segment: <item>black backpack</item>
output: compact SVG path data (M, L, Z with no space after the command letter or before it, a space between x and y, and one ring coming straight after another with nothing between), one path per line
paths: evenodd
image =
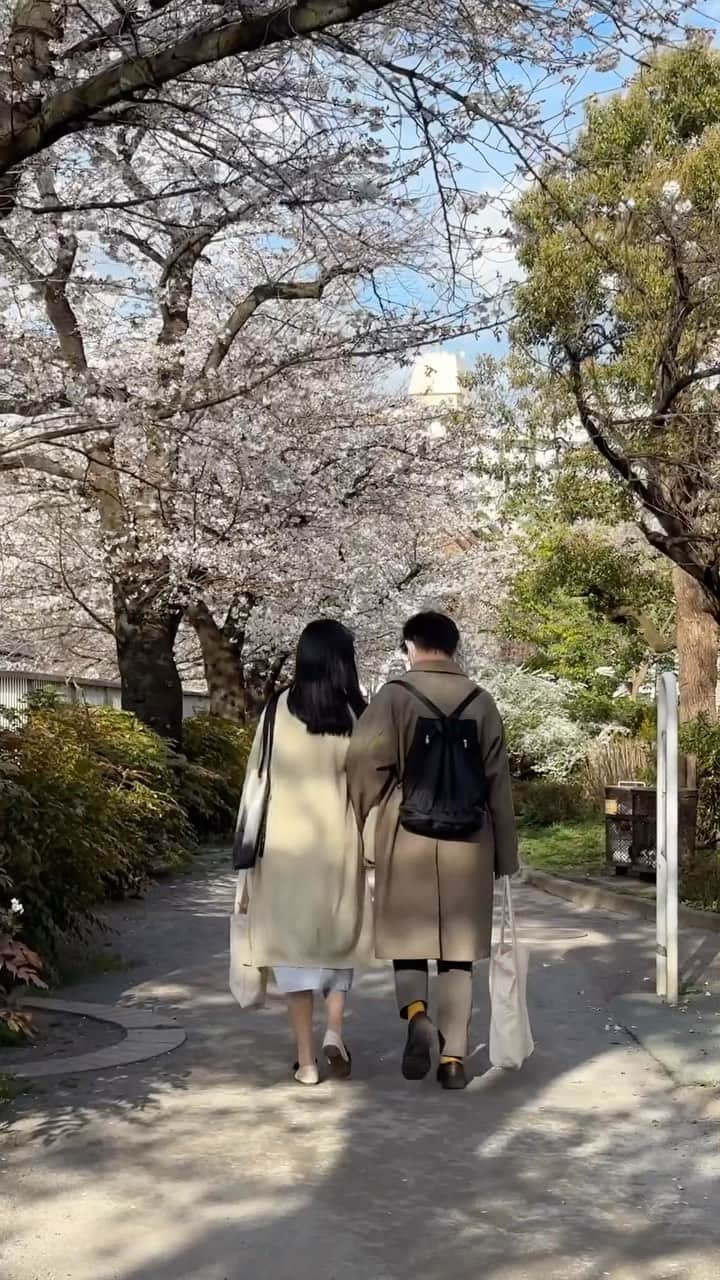
M479 695L480 689L474 688L451 714L446 715L428 698L406 681L395 681L426 706L433 718L419 717L405 766L400 821L404 829L412 833L437 839L462 840L474 834L483 826L488 793L476 721L460 719L463 713Z

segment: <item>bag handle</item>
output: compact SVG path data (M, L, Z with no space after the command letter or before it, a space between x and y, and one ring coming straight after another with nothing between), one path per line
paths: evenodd
M265 772L269 772L274 736L275 721L280 693L272 697L266 706L263 718L261 755L257 772L262 776Z
M250 878L247 870L241 870L237 873L233 914L237 915L241 913L243 902L246 897L248 904L250 900Z
M516 929L511 887L509 874L502 877L503 882L501 906L501 921L499 945L501 949L505 946L506 922L509 926L511 946L515 948L516 944Z

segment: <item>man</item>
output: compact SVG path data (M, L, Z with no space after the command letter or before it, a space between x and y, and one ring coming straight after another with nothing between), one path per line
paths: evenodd
M423 612L410 619L404 627L404 645L411 667L408 678L387 683L361 718L351 743L347 764L351 796L361 828L377 805L375 840L375 940L377 957L393 961L399 1011L409 1024L402 1068L405 1079L423 1079L429 1071L436 1032L428 1016L428 960L438 961L438 1029L441 1053L438 1081L447 1089L464 1089L467 1082L464 1066L472 1008L472 963L490 954L494 877L513 873L518 867L516 829L503 727L493 698L464 675L455 660L460 638L455 622L441 613Z

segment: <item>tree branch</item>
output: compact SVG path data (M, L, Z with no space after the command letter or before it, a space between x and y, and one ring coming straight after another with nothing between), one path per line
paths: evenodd
M576 353L566 348L569 363L571 383L582 425L592 443L600 454L625 482L631 490L647 507L652 509L654 505L649 489L645 482L634 473L629 459L611 444L600 428L587 400L583 384L580 360Z
M121 102L131 100L140 92L155 89L199 67L310 36L334 26L340 26L389 7L396 0L300 0L273 14L229 22L220 15L208 31L194 32L150 55L140 57L132 55L114 62L103 71L77 85L59 92L21 128L4 128L0 137L0 175L6 174L31 156L38 154L69 133L79 130L100 111Z
M632 495L638 499L648 514L656 519L660 528L654 528L644 521L639 521L639 525L648 543L709 590L716 600L720 599L720 572L694 556L692 548L702 541L676 511L671 510L671 505L659 484L641 479L634 471L630 460L611 444L601 429L585 397L579 359L574 352L566 348L570 369L571 382L582 425L595 448L627 485ZM720 621L720 603L716 615Z
M41 108L42 103L36 86L50 77L52 69L49 45L62 37L61 7L48 0L16 0L6 48L6 63L8 70L0 90L0 152L5 139L11 142L21 134ZM7 216L13 207L19 181L19 173L9 166L0 170L0 218Z
M165 263L160 282L160 289L166 292L161 307L163 321L158 343L166 346L186 334L189 323L189 310L192 297L194 274L197 263L205 250L220 232L244 218L256 205L252 203L232 211L227 211L209 223L193 231L189 236L184 234L175 237L173 250Z
M39 432L16 443L0 447L0 457L7 457L18 452L24 452L28 447L38 444L56 444L61 440L94 433L102 429L96 424L87 424L56 428L50 428L45 431Z
M624 625L631 623L644 640L649 650L654 654L658 655L670 652L676 647L676 640L674 636L664 636L660 631L651 615L647 612L630 605L621 605L612 609L609 615L611 621Z
M673 303L668 331L661 345L662 354L658 364L653 415L655 419L662 416L659 412L659 408L666 400L677 375L677 359L680 345L688 318L692 309L689 280L682 265L679 248L674 239L671 238L671 252L674 288Z
M62 395L49 395L39 400L31 400L22 396L16 396L0 398L0 416L7 416L18 417L32 422L38 418L56 411L67 409L69 405Z
M720 376L720 364L716 364L695 371L679 378L668 387L664 395L655 408L653 414L653 420L658 422L666 416L676 399L682 392L698 382Z
M19 470L26 470L37 471L60 478L72 481L82 481L84 473L79 469L72 469L67 464L58 462L42 453L25 452L23 453L16 453L9 457L0 457L0 472Z
M238 335L259 307L269 301L320 300L329 284L335 279L344 276L357 274L356 268L338 267L322 272L315 281L270 282L255 286L235 308L225 328L217 338L207 357L203 369L204 376L216 371L225 359Z
M60 233L58 237L58 251L55 266L45 281L44 290L45 303L48 316L57 334L63 354L68 364L77 372L87 372L88 366L82 337L76 315L67 297L67 286L74 264L78 248L76 236Z

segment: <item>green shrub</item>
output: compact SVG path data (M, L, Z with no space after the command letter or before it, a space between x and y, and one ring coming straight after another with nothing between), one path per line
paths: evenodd
M705 910L720 911L720 852L716 849L698 848L695 852L693 858L680 865L680 899L691 906Z
M185 727L185 756L181 757L133 715L110 708L69 705L45 694L32 701L26 722L0 732L0 910L10 902L11 892L24 903L23 938L47 948L61 934L82 932L102 899L139 894L152 874L184 865L195 849L197 838L225 834L233 827L253 731L205 715L188 721Z
M195 844L194 830L177 793L177 758L167 743L131 714L106 707L94 708L64 706L58 711L65 728L69 727L98 765L109 793L108 804L114 808L114 821L125 837L116 868L104 879L108 896L122 897L141 892L151 874L184 866Z
M208 715L199 715L185 722L184 735L185 760L180 769L179 799L194 829L201 838L228 835L233 829L244 778L246 765L254 734L254 727L241 727L229 721Z
M524 825L535 827L546 827L557 823L582 821L593 815L593 806L584 795L580 786L574 782L558 782L548 778L540 777L526 780L513 781L513 795L517 816Z
M633 736L638 736L645 731L647 726L651 726L654 735L655 723L655 710L652 704L641 699L627 696L615 697L603 687L590 688L581 686L569 696L567 705L570 715L580 723L588 726L617 725L626 730Z
M680 732L680 748L682 753L697 756L699 792L698 819L698 843L702 845L713 845L720 842L720 724L702 718L694 722L682 726Z
M0 860L25 908L25 935L32 940L52 940L58 933L79 932L103 897L138 892L157 865L182 865L193 845L193 832L176 796L172 756L163 742L126 712L43 703L32 705L26 726L0 734Z

